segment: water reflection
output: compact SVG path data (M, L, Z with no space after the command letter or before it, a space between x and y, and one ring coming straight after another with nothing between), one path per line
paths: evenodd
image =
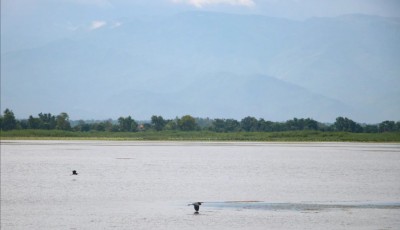
M334 203L271 203L260 201L227 201L225 202L204 202L204 206L219 208L249 209L256 209L277 211L282 210L305 211L315 210L338 209L400 209L400 202L356 202Z
M41 229L45 230L60 229L175 229L180 230L193 228L200 229L328 229L398 229L400 208L400 144L304 143L206 143L184 142L122 142L66 141L1 141L1 229ZM188 201L210 201L203 204L198 215L193 214L193 207L187 207ZM79 171L79 176L70 176L73 169Z

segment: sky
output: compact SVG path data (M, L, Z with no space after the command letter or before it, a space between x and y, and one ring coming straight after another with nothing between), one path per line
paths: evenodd
M54 42L66 41L71 38L75 41L89 41L91 33L95 39L93 42L101 41L99 32L117 28L129 30L129 25L133 25L138 21L144 20L146 25L155 26L146 23L153 20L158 23L164 19L185 12L195 13L200 12L214 12L230 14L258 15L288 19L300 24L316 18L325 17L336 17L349 14L370 15L400 18L400 0L56 0L6 0L1 2L1 53L5 58L8 54L15 55L20 55L17 51L39 50L43 53L42 47L50 46ZM398 31L396 23L378 32L370 38L371 44L394 46L377 51L386 52L393 61L393 66L397 66L398 59L390 57L397 57L397 49ZM363 58L377 65L382 70L392 71L395 78L398 68L389 69L384 65L387 59L377 57L368 53L374 54L376 50L363 47L355 51L362 55L356 58ZM272 68L280 66L276 64L270 64L272 69L263 69L263 73L284 79L282 76L275 76L274 73L285 73L285 68L280 72ZM297 64L298 60L292 60L291 52L297 52L293 49L281 54L283 56L287 55L289 59L281 59L283 64L290 60ZM15 72L11 64L5 65L6 61L2 60L2 69ZM219 44L221 50L230 44L222 40ZM257 53L249 58L249 65L254 64L250 61L263 54ZM311 49L305 49L298 56L303 57ZM237 60L244 57L240 54L241 49L237 49L238 53ZM248 72L260 73L256 67ZM31 56L28 55L20 60L30 60ZM148 68L150 72L158 67L152 66ZM246 44L238 43L237 45L246 48ZM54 112L46 108L41 112ZM388 119L397 119L398 115L394 115ZM58 63L61 67L68 66L63 63ZM181 27L189 30L193 26ZM52 75L51 71L43 71L47 74ZM20 108L26 108L26 105L19 105ZM380 41L381 36L388 39ZM156 63L153 56L149 59ZM329 54L335 56L331 49ZM160 30L168 35L168 31ZM351 43L350 47L358 47ZM135 50L131 54L135 58ZM46 67L47 63L39 63ZM2 90L2 98L4 98L4 90ZM180 28L180 23L174 25ZM162 48L168 51L168 46ZM64 111L71 112L66 107ZM221 57L222 62L227 59ZM1 82L5 82L3 75ZM174 43L173 39L167 41ZM30 113L35 115L35 110ZM145 29L143 35L147 35ZM192 41L188 45L196 43ZM19 63L17 59L13 63ZM279 57L273 60L280 60ZM221 66L219 62L216 66ZM225 32L230 33L229 29ZM75 118L79 117L78 113Z
M346 14L361 14L376 15L386 17L400 17L400 1L396 0L277 0L57 0L10 0L1 2L1 32L2 38L1 53L35 47L50 41L62 38L79 29L93 30L105 27L117 27L130 20L145 17L149 18L160 17L188 11L208 11L238 14L249 14L260 15L298 20L303 20L314 17L333 17ZM14 37L22 38L16 41Z
M2 17L13 19L35 15L43 9L48 10L48 15L58 11L67 11L69 8L62 8L59 6L74 6L82 9L95 8L101 13L112 12L127 16L131 12L135 12L135 8L139 10L144 14L164 13L190 9L195 10L209 10L258 14L295 19L302 19L312 17L328 17L346 14L369 14L390 17L399 17L400 13L400 1L396 0L337 0L333 1L329 0L61 0L57 1L49 0L14 0L10 1L2 1Z

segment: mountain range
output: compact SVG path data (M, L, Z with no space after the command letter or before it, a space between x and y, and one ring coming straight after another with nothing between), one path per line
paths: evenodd
M1 99L2 109L11 108L20 118L44 112L58 113L67 112L72 119L104 119L130 115L136 119L148 119L153 115L161 115L167 118L189 114L196 117L225 118L239 119L248 116L277 121L283 121L294 117L303 118L309 117L324 122L330 122L339 116L345 116L357 121L373 123L385 120L400 120L400 19L363 15L348 15L331 18L312 18L300 21L262 16L201 12L188 12L156 18L127 19L122 23L105 25L90 29L79 28L62 37L35 47L1 52Z

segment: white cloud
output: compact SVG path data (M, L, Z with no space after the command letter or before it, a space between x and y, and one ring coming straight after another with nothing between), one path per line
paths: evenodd
M93 21L91 24L90 29L93 30L98 29L106 25L107 23L106 21L102 21L98 20L99 21Z
M176 3L180 3L189 4L199 8L202 8L203 6L212 5L222 4L233 5L251 7L255 5L255 4L253 0L172 0L172 2Z

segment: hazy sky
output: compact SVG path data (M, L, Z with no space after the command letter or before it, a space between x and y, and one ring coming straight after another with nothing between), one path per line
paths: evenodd
M301 81L311 74L302 72L320 66L319 74L327 79L346 76L363 79L353 84L360 85L368 77L373 80L375 76L385 76L389 86L398 84L398 33L398 19L386 19L355 16L345 18L361 18L361 25L354 21L344 28L340 22L335 28L314 23L312 27L303 27L312 22L336 21L341 19L324 20L314 17L333 17L349 14L358 14L400 18L400 0L2 0L1 4L2 106L7 106L23 117L41 112L58 113L62 111L70 112L73 118L83 118L81 110L85 110L87 118L107 118L131 114L139 117L139 112L114 109L116 114L99 114L94 108L96 103L88 100L74 110L75 100L71 99L73 107L49 102L62 91L69 96L67 88L58 88L60 82L71 83L72 98L86 99L87 95L86 87L79 91L72 82L96 79L92 88L98 87L98 98L105 97L103 86L113 85L111 76L119 76L121 81L133 81L132 85L124 84L106 98L111 100L114 95L124 95L122 91L129 86L136 90L136 82L153 75L167 79L180 73L184 77L188 68L191 74L196 66L198 76L208 75L204 71L224 72L229 71L233 74L263 74L299 84L309 81L313 83L300 85L314 92L326 83L316 76L314 80ZM368 114L366 108L373 107L383 115L381 108L388 109L387 116L359 116L360 121L378 121L382 119L398 119L398 108L389 103L380 107L373 103L377 95L370 95L373 100L363 96L360 90L360 99L365 105L359 114ZM198 15L219 15L222 21L216 21L229 27L213 34L205 28L212 27L207 20L190 20ZM314 36L307 40L307 36L296 37L298 33L293 33L293 39L304 43L284 41L288 32L294 26ZM76 53L89 64L80 80L72 78L80 74L81 63L75 62ZM246 21L236 27L237 31L229 28L231 18L255 18L255 21ZM291 19L273 19L265 17L243 17L239 15L197 13L198 11L266 16ZM106 41L112 55L97 56L92 54L104 52L102 41ZM332 93L326 98L341 99L355 99L342 93ZM343 57L347 57L353 65L359 65L360 72L347 67L347 62L342 64ZM396 87L391 91L382 86L385 92L394 93L386 98L398 98L399 92ZM192 38L192 31L207 35L204 42L199 38ZM111 75L106 71L97 72L98 63L105 63ZM44 99L36 99L43 104L29 101L31 92ZM264 27L260 18L270 22L271 31ZM254 46L248 45L244 38L259 41ZM168 19L171 30L161 28ZM290 69L297 73L286 70L288 64L299 67ZM121 59L121 65L116 61L123 53L127 57ZM251 36L241 37L247 31L252 31ZM238 36L232 40L225 40L232 34ZM313 50L309 48L315 45L314 41L320 41ZM103 107L101 99L98 99L99 108ZM164 55L155 55L157 49ZM287 116L304 116L293 113ZM200 53L195 47L203 47ZM26 80L14 80L26 76ZM340 84L336 89L344 91ZM321 57L322 53L326 59L311 57ZM48 82L55 84L48 88ZM266 36L269 32L276 36ZM351 102L351 106L361 103ZM282 25L292 26L283 29ZM51 81L43 80L47 76ZM170 116L179 115L171 112ZM150 114L142 113L148 118ZM48 52L54 55L49 58ZM25 93L14 93L21 90ZM71 47L76 49L69 52Z
M399 17L400 13L400 1L396 0L60 0L56 1L48 0L12 0L7 1L2 1L2 15L11 16L29 16L37 13L44 9L49 10L48 14L52 14L52 11L68 11L68 8L62 8L59 6L74 5L83 8L97 8L102 14L109 10L124 15L135 10L136 7L141 10L141 13L148 14L192 9L203 10L231 11L236 12L268 15L272 16L294 18L300 19L309 17L330 16L335 16L343 14L351 14L355 13L376 15L394 17Z
M145 16L150 17L160 16L187 11L211 11L241 14L252 14L303 20L312 17L332 17L345 14L365 14L389 17L400 17L400 0L394 0L266 0L56 0L9 0L1 2L1 17L2 53L18 49L34 47L53 40L65 37L70 33L78 29L94 30L105 26L112 27L118 27L127 21ZM18 37L22 41L16 41L14 37Z

